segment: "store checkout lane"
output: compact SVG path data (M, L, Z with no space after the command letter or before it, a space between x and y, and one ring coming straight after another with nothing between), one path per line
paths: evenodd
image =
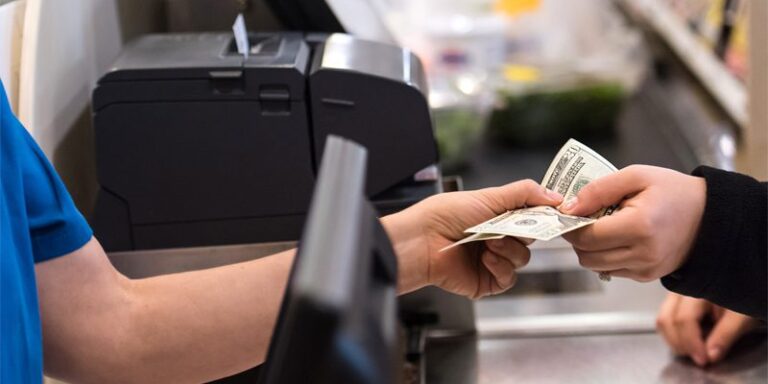
M605 283L579 267L575 254L565 241L554 241L547 244L533 244L531 263L522 270L516 287L506 294L475 302L478 337L454 340L436 339L427 345L427 382L452 383L468 382L489 383L535 382L548 383L575 382L605 383L620 382L702 383L716 382L755 383L768 381L768 344L763 330L750 335L740 342L727 360L702 370L688 360L674 357L660 335L655 333L655 320L658 309L667 293L658 282L644 284L618 279ZM702 163L727 168L733 167L729 144L734 141L732 123L715 107L695 81L662 46L652 46L658 71L649 73L636 94L629 99L618 119L614 136L587 142L620 167L637 163L656 165L687 172ZM541 177L554 153L552 148L510 148L486 138L471 158L469 167L459 171L467 189L486 187L517 179Z
M539 179L561 141L547 146L507 146L486 137L473 150L470 168L441 174L436 163L427 91L418 58L398 47L364 43L352 30L348 35L313 34L318 24L298 25L318 15L288 13L290 28L306 32L254 34L246 52L236 50L229 33L170 34L147 36L126 46L125 56L101 81L93 99L100 184L104 188L93 224L114 265L128 277L138 278L206 268L249 260L297 246L294 241L302 230L326 137L337 133L363 143L372 151L367 189L380 213L392 212L439 191L455 189L448 176L460 175L467 190L525 178ZM579 266L570 247L562 241L533 244L533 257L510 292L474 302L431 289L401 298L401 318L394 317L392 277L379 253L374 259L383 291L353 291L383 314L371 327L354 325L364 334L392 336L392 324L402 321L401 343L406 353L385 346L378 352L397 352L406 359L407 382L456 383L551 382L766 382L766 345L763 334L752 335L732 351L724 362L702 370L685 359L675 359L653 329L656 310L666 292L657 284L641 284L619 279L606 283ZM654 164L686 172L699 162L729 169L735 132L709 108L684 75L669 67L651 76L626 104L615 135L596 140L575 135L619 166L640 162ZM156 0L167 4L168 17L199 14L207 22L215 16L208 6L196 8L202 12L185 12L205 2ZM328 32L341 32L341 25L318 1L271 1L271 6L323 8L319 18L333 24ZM356 223L369 230L371 215L326 217L328 223ZM481 42L465 28L475 20L466 17L460 25L465 36L450 35L447 48L456 41ZM454 50L444 57L450 71L473 61ZM510 69L518 80L538 77L530 67ZM305 336L331 335L334 330L299 327ZM281 357L286 366L310 370L289 355ZM576 60L578 55L569 49L558 51L568 63ZM248 1L237 1L243 11L263 12ZM347 238L360 243L373 240L370 232ZM434 25L416 17L416 23L435 33ZM225 382L256 382L256 377L240 377ZM601 34L599 45L619 34ZM359 175L340 180L353 184L361 180ZM333 283L334 275L310 283ZM541 32L556 37L553 24ZM487 53L485 44L477 44L475 52ZM358 356L376 356L364 347ZM317 348L310 336L303 347ZM382 375L364 383L384 382ZM319 357L327 349L311 349ZM290 322L279 321L278 328L286 328ZM343 226L326 225L328 231ZM350 363L341 356L340 366ZM36 30L32 23L23 30Z
M599 281L595 275L579 267L574 253L564 241L533 244L531 264L521 271L518 283L509 293L471 303L463 299L447 297L448 304L436 309L443 318L434 326L425 328L415 382L440 383L571 382L726 382L739 383L763 382L768 376L767 349L764 334L753 334L735 348L730 357L716 366L701 370L686 359L675 358L654 330L655 313L666 292L658 283L642 284L620 279L607 283ZM707 114L689 108L706 108L706 103L669 104L659 103L658 95L676 94L679 99L700 100L696 87L681 73L664 82L651 75L622 113L615 137L590 143L619 165L642 162L683 170L690 168L698 157L684 133L669 133L678 127L676 120L689 113ZM245 261L292 247L294 242L112 252L110 258L117 268L130 277L143 277ZM473 166L460 172L467 188L478 188L522 178L535 178L542 173L552 155L550 149L510 151L484 139L473 160ZM711 122L712 129L723 128L716 116ZM638 140L647 144L642 149L633 146ZM447 299L439 295L428 300L439 301ZM710 150L711 158L721 158L714 150Z
M767 379L765 338L758 335L736 350L726 362L703 371L684 359L675 359L654 331L654 317L665 292L658 284L639 284L627 281L600 282L595 275L579 267L572 249L563 242L533 245L531 264L521 272L517 287L502 296L471 302L432 290L402 300L404 308L414 309L418 316L432 310L439 316L412 327L404 339L416 338L416 350L408 350L417 366L415 382L440 383L568 382L757 382ZM109 87L127 86L130 81L184 81L199 75L215 77L217 97L231 101L245 95L258 101L261 115L249 117L275 119L301 110L303 103L315 103L316 112L311 118L338 124L342 111L367 104L366 98L409 101L391 109L420 105L421 109L390 114L386 118L409 116L415 128L403 129L402 135L423 134L424 122L414 122L415 115L425 116L425 91L416 61L398 51L367 46L347 37L309 37L306 47L296 42L305 36L289 35L280 38L256 36L259 53L241 63L231 51L228 37L210 35L199 38L157 36L143 41L145 52L156 52L159 43L165 51L181 44L188 54L202 45L222 53L227 62L218 64L216 73L205 71L176 79L175 70L163 72L162 63L145 62L157 58L135 56L103 82L104 90L95 94L109 99L96 108L127 102L133 107L144 100L119 100L126 92L109 93ZM201 217L176 217L173 208L194 206L201 201L167 205L161 210L150 207L143 212L140 199L158 192L119 189L132 177L144 177L158 167L187 166L172 159L146 161L146 171L120 176L118 163L128 157L126 139L98 128L108 122L113 126L130 122L101 112L101 123L97 120L97 147L102 149L102 170L118 183L104 189L105 200L97 211L108 222L118 216L134 229L97 227L116 267L127 276L137 278L246 261L295 246L295 241L263 242L297 237L303 221L299 214L277 224L294 232L284 238L261 230L263 237L247 239L260 229L274 224L275 211L296 204L290 200L251 212L224 206L209 207L196 213ZM671 64L673 75L650 76L624 107L615 136L586 142L619 166L645 162L687 172L700 161L722 167L720 147L685 131L685 121L693 116L705 120L711 115L695 86ZM556 149L507 148L487 138L473 152L471 167L458 172L468 190L525 178L540 179ZM442 189L435 177L428 174L410 185L398 184L374 201L383 211L396 209ZM425 158L397 157L404 167L394 175L373 170L369 176L380 184L367 186L381 192L406 173L430 165L435 160L422 139L413 135L409 140L395 140L398 149L405 141L417 148L399 153L418 153ZM231 221L227 240L214 240L197 235L191 242L164 234L185 232L170 227L209 218L208 227L186 228L199 234L228 232L220 225L233 214L243 216ZM343 97L333 95L343 88L344 75L366 83L378 91ZM318 165L323 141L308 142L294 158ZM238 75L264 82L258 71L290 79L287 86L244 82ZM397 65L380 73L369 57L396 57ZM711 120L696 123L728 138L728 134L717 115ZM132 216L108 211L126 201L138 204L130 210L143 214ZM224 180L194 196L203 200L217 193L232 180ZM302 173L279 171L275 174L256 175L258 179L285 183L284 176ZM392 136L357 138L365 144L386 146ZM138 125L150 136L157 133L150 126L168 121L143 121ZM203 139L185 133L192 154ZM129 196L124 202L109 201L109 194L123 192ZM224 196L217 201L237 203L246 195ZM164 186L162 178L160 183L132 183L150 189ZM185 117L185 128L204 123ZM308 177L295 187L309 192ZM381 120L381 126L398 127L397 123ZM280 157L279 147L263 149ZM294 130L296 122L288 122L285 127ZM335 133L360 134L351 129ZM217 208L225 215L212 217ZM172 97L156 92L152 97ZM226 173L210 173L214 179ZM241 242L253 243L244 245L223 245ZM133 53L142 55L140 44ZM321 52L309 55L307 48ZM158 239L174 243L157 244Z

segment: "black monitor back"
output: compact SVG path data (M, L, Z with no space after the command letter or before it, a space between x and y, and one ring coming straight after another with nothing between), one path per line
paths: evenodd
M345 32L343 27L325 0L266 0L266 2L280 21L281 21L286 29L290 30L333 33L334 32Z
M398 363L396 284L397 264L390 242L373 209L364 196L366 160L366 151L362 146L332 135L326 142L325 152L307 220L270 347L267 362L263 365L259 384L337 383L362 384L390 384L396 381L401 367Z

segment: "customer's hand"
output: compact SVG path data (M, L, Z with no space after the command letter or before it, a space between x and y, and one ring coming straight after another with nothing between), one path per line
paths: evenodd
M723 308L702 299L697 299L670 293L662 305L657 318L657 329L670 347L676 354L690 357L697 365L702 366L720 361L727 353L730 348L740 337L756 327L760 324L758 320ZM709 334L705 335L702 329L701 322L706 316L710 316L714 322L714 326Z
M513 238L507 238L467 244L440 252L441 249L466 236L465 229L490 219L506 211L526 206L548 205L555 206L562 202L561 195L546 190L534 181L528 180L508 184L504 186L471 191L446 193L431 197L399 213L385 217L383 222L398 255L399 271L399 292L404 293L429 285L436 285L450 292L474 298L500 293L511 287L516 281L516 270L527 264L530 256L529 250L521 243Z
M560 211L572 215L587 216L605 207L620 204L620 209L609 216L604 216L591 225L564 235L564 239L572 243L582 266L595 271L605 271L614 276L631 278L638 281L650 281L664 276L674 271L683 264L696 237L706 202L706 185L704 179L687 175L668 169L650 166L634 165L593 181L585 186L574 200L564 203Z

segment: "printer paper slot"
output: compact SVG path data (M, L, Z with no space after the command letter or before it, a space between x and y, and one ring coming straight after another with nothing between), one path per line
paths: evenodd
M265 36L259 36L249 35L248 38L250 45L249 55L254 56L276 56L279 52L283 41L279 35ZM236 42L234 37L232 37L224 53L225 56L243 56L238 51Z

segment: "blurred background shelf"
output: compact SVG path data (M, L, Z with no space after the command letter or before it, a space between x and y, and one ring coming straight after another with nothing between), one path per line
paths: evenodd
M743 129L748 125L747 92L744 82L735 75L716 54L715 49L703 42L703 37L696 35L681 17L674 12L667 1L655 0L617 0L618 4L632 17L652 30L667 44L740 128ZM723 16L724 20L735 16L728 11L723 10ZM711 2L726 7L729 2Z

